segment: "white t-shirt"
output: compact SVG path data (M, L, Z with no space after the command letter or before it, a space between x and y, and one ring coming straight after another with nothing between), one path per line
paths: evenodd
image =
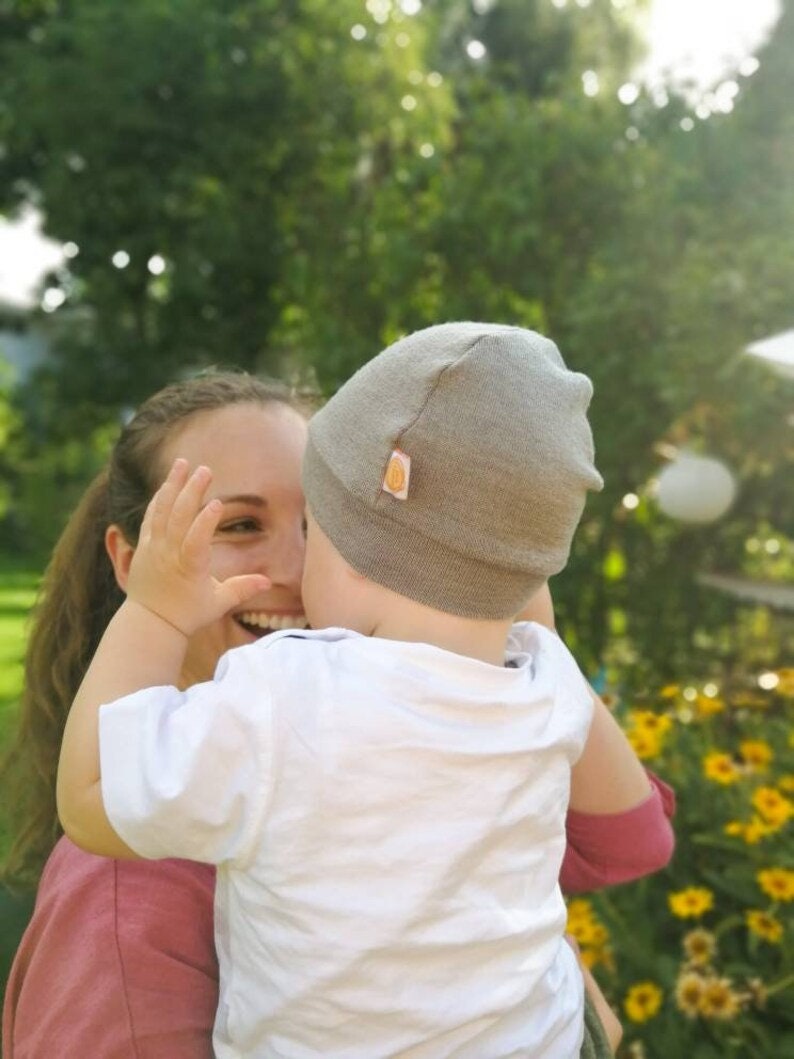
M565 1059L579 1055L583 1029L583 985L576 959L563 937L566 916L558 879L564 848L571 765L583 750L593 699L571 655L556 635L535 624L514 627L506 668L495 666L429 646L366 637L343 630L276 634L223 656L213 681L181 692L171 686L147 689L100 708L102 792L109 819L123 840L143 857L181 857L217 864L216 931L222 985L213 1043L219 1059L243 1056L267 1059L409 1059Z

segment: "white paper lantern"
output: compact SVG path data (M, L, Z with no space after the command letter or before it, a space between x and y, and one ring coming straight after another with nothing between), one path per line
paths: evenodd
M779 375L794 378L794 329L793 329L753 343L747 346L745 352L761 360Z
M689 453L682 453L661 472L658 481L657 501L661 510L667 515L685 522L706 524L715 521L726 513L735 499L737 488L733 474L725 464L714 458L697 456Z

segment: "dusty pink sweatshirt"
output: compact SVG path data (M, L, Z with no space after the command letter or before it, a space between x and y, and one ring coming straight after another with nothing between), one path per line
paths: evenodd
M179 860L117 861L86 854L62 837L49 858L41 880L33 916L20 945L9 978L3 1012L3 1059L184 1059L212 1059L211 1034L218 994L218 975L213 935L214 868ZM642 804L626 813L598 816L569 811L567 825L568 845L560 876L564 892L582 892L640 877L665 866L673 851L673 834L669 821L675 810L673 790L652 775L653 791Z

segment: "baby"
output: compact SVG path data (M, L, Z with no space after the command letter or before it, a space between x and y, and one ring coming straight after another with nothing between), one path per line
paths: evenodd
M456 1059L568 1059L593 1044L584 1035L582 971L564 936L566 913L558 883L572 773L588 738L595 700L570 653L552 631L531 622L512 626L513 616L565 563L588 489L601 488L586 413L592 389L586 377L568 370L553 342L529 330L492 324L458 323L435 326L402 339L367 363L313 419L304 464L307 528L303 600L312 631L285 631L226 654L211 682L182 691L175 687L188 635L269 586L262 574L215 582L208 569L218 503L203 501L212 474L177 460L147 511L129 577L127 599L109 626L72 708L63 744L58 784L59 811L67 834L86 849L112 856L183 857L218 865L216 921L222 987L213 1041L217 1056ZM603 749L604 785L627 763L644 776L625 740Z

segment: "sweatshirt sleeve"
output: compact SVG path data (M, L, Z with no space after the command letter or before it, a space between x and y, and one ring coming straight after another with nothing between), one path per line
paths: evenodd
M590 891L636 879L661 869L670 861L674 847L674 834L671 821L675 813L675 795L673 789L648 770L652 791L640 804L627 811L611 814L591 814L569 810L566 823L567 845L560 876L560 884L563 891L570 894Z

